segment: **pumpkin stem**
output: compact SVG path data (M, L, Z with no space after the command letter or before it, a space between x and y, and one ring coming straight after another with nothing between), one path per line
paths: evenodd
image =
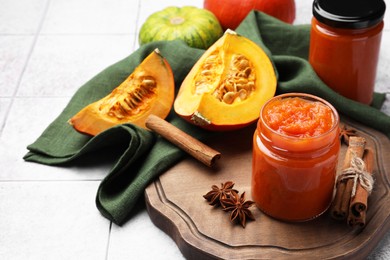
M228 29L225 31L225 34L237 35L237 34L234 30Z
M206 125L210 125L211 123L211 121L206 118L200 113L198 111L194 112L194 113L191 118L191 121L196 125L202 126Z
M178 17L174 17L170 19L170 23L176 25L178 25L184 23L185 19L183 17L177 16Z

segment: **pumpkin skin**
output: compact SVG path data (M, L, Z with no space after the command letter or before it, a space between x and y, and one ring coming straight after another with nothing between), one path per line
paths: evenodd
M118 86L109 94L101 99L86 106L68 121L77 131L94 136L107 129L116 125L126 123L132 123L141 127L146 128L145 123L147 117L151 114L164 118L168 115L172 107L174 96L174 77L170 66L166 60L161 55L157 48L144 59L140 65Z
M213 13L207 10L190 6L186 6L184 7L168 7L149 16L140 29L139 38L139 44L143 45L149 42L167 40L182 40L192 47L203 49L206 49L211 46L214 42L220 38L223 33L220 23Z
M295 4L295 0L228 0L230 1L222 0L204 0L204 8L213 12L220 22L220 23L224 30L229 29L235 30L242 21L248 14L252 10L256 10L261 11L267 14L279 19L284 22L292 24L295 19L296 11Z
M257 45L245 37L237 34L229 29L224 35L205 52L193 67L182 83L174 103L174 109L176 113L187 121L208 130L219 131L235 130L246 126L256 121L259 117L262 105L275 95L277 81L275 70L272 63L264 51Z

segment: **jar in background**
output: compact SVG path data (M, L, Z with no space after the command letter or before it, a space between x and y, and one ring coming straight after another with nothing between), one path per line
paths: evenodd
M253 153L251 186L252 198L260 210L277 219L288 221L303 221L312 219L323 213L331 204L336 175L337 165L340 148L339 133L339 116L334 107L324 100L313 95L297 93L292 93L274 97L263 106L253 139Z
M386 7L383 0L314 0L313 5L313 14L310 38L309 62L323 82L340 94L346 97L364 104L370 104L372 101L375 83L378 59L380 48L382 30L384 25L383 20Z

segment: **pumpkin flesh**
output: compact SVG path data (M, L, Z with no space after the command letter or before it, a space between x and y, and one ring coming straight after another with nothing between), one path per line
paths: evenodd
M229 30L213 45L206 51L194 66L181 85L179 92L174 103L174 109L177 114L192 123L210 130L232 130L240 128L250 124L258 119L261 107L267 100L274 96L276 89L276 77L274 68L272 63L268 57L262 49L250 40Z
M164 118L168 115L171 109L174 98L174 77L170 66L166 60L162 57L157 49L156 49L142 61L142 63L118 86L109 94L101 99L86 106L68 121L74 128L80 132L92 135L96 135L105 130L116 125L126 123L131 123L139 126L145 128L145 120L151 114Z

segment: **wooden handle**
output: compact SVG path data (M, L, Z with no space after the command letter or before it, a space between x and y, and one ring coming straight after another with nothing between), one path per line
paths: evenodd
M145 124L147 128L154 131L189 154L201 162L210 167L212 167L215 163L215 161L221 157L221 153L215 150L204 144L198 140L187 134L173 125L157 116L151 114L147 119Z

